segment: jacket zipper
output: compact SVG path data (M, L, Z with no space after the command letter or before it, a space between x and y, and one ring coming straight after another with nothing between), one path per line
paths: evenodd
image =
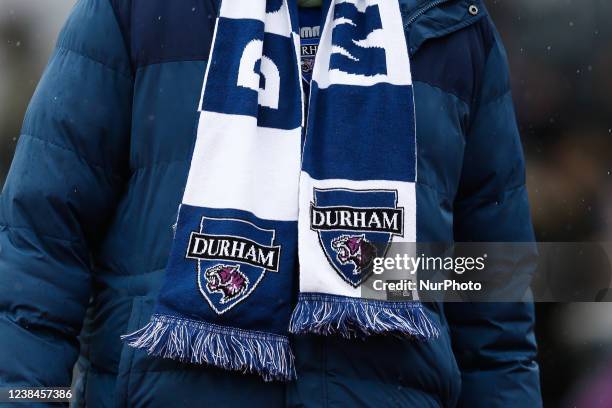
M449 1L450 0L435 0L422 7L413 13L408 19L404 25L404 29L407 29L409 25L410 25L418 18L431 9Z

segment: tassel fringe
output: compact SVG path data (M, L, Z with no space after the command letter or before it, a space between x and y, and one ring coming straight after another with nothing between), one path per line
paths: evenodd
M294 359L287 337L273 334L220 326L213 324L186 319L154 314L147 325L133 333L120 337L131 347L147 350L147 354L197 364L208 364L230 370L258 374L266 381L290 381L296 377Z
M439 337L439 330L427 315L421 303L417 302L393 302L310 293L301 293L299 297L298 303L292 315L289 329L290 333L299 334L312 333L320 335L340 335L346 338L364 338L371 335L387 333L402 336L409 336L418 340L427 340Z

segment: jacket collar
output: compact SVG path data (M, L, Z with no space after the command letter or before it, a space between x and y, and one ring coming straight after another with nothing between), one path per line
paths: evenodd
M488 14L482 0L400 0L400 4L404 21L404 25L407 35L409 49L411 54L416 53L422 44L427 40L444 36L461 29L474 23Z
M427 40L444 36L474 23L487 14L486 9L482 0L399 0L408 41L409 50L411 55L417 52L421 45ZM470 6L476 6L479 12L475 15L470 13ZM209 0L214 2L218 10L221 0Z

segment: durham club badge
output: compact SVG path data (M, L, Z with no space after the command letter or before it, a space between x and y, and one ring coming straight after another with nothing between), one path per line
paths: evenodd
M313 193L314 200L311 204L310 213L311 229L317 232L320 244L329 262L343 280L356 288L370 276L374 258L384 256L394 236L404 236L404 209L397 206L398 192L394 190L314 189Z
M201 221L200 230L191 232L186 257L197 260L197 278L199 290L210 306L218 315L222 314L229 310L248 297L258 285L264 276L266 271L278 272L281 246L274 246L275 231L261 228L248 221L230 218L215 218L203 216ZM231 235L223 231L233 231Z

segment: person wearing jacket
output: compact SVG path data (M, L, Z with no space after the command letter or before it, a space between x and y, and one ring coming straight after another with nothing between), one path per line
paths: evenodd
M193 147L198 102L212 38L219 0L150 1L124 0L79 0L71 13L27 111L15 156L0 198L0 387L74 386L76 406L98 407L233 406L276 406L541 407L532 303L431 303L426 305L441 331L440 337L429 342L410 342L390 336L376 336L357 342L334 337L300 336L292 339L299 379L289 383L264 383L259 377L155 358L122 343L119 336L146 325L163 279L176 214ZM418 217L419 242L529 242L534 240L525 185L524 161L511 97L507 62L501 40L481 0L400 0L413 73L416 110L418 161L417 202L427 202L431 212Z

